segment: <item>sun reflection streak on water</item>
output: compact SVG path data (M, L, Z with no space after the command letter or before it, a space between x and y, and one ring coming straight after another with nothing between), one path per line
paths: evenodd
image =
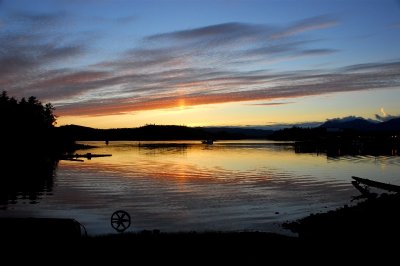
M98 142L90 142L98 148L81 152L104 153L111 153L112 157L100 157L82 162L60 161L56 176L56 184L53 195L43 198L40 204L34 208L37 215L71 216L85 224L90 234L107 233L112 232L108 219L112 212L118 209L123 209L129 212L133 220L131 231L149 229L159 229L163 231L212 230L248 230L275 231L279 230L277 224L285 221L302 217L312 212L324 211L349 203L352 196L357 195L357 191L352 187L350 177L356 175L375 179L380 176L382 180L400 184L400 178L397 173L400 165L398 157L371 157L365 156L329 158L323 155L295 153L290 143L274 143L266 141L253 141L217 142L213 145L203 145L196 142L112 142L108 145ZM22 205L16 204L13 210L22 212L28 209Z

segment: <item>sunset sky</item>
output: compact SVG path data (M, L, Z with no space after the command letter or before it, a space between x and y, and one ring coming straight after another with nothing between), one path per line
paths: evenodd
M219 126L264 125L318 121L351 115L374 119L400 115L400 1L392 0L280 0L244 1L212 0L160 0L156 1L88 0L0 0L0 89L17 98L35 96L44 103L50 102L55 106L59 125L76 124L100 128L135 127L147 124L172 124L192 126Z

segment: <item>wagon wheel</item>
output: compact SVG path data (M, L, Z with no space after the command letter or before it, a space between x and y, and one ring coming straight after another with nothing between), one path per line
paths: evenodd
M116 231L121 232L125 231L130 225L131 223L131 218L129 214L125 211L121 210L118 210L113 213L111 217L111 225Z

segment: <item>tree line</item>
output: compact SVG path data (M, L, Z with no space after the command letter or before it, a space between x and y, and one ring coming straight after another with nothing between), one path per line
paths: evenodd
M0 96L0 113L1 135L2 148L8 152L38 153L55 152L67 144L56 134L55 126L56 122L56 117L54 113L55 109L51 103L43 104L34 96L27 98L24 97L19 100L8 95L7 91L3 91Z

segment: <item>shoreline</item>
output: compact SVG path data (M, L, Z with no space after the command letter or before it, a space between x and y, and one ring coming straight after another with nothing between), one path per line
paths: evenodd
M400 194L383 194L375 199L368 199L350 207L346 206L323 213L313 214L298 220L282 224L285 228L298 234L298 236L290 236L274 233L258 231L231 232L221 231L164 233L158 230L88 236L74 237L69 233L64 232L63 237L58 236L56 231L51 231L49 235L40 237L37 229L33 235L21 234L17 239L11 229L8 239L3 237L7 247L17 247L21 250L25 250L23 243L34 243L35 245L25 246L26 250L38 252L43 249L62 254L72 254L68 258L71 262L80 261L81 265L97 265L106 262L144 262L148 264L170 263L176 265L207 265L211 264L230 265L234 264L247 265L265 265L272 261L288 262L294 261L317 261L319 254L330 255L334 259L353 257L359 252L364 255L358 259L367 261L371 258L379 258L384 261L395 259L397 253L392 253L400 236ZM68 244L68 249L62 249L58 247Z

